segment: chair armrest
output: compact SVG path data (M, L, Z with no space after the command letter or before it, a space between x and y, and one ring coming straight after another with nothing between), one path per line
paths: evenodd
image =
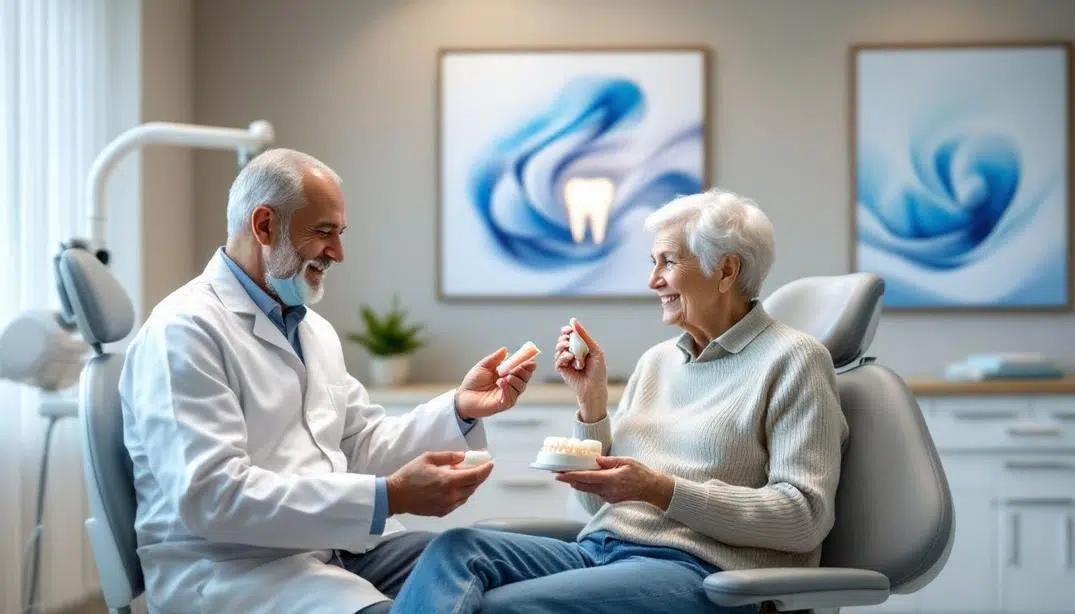
M548 537L570 542L575 540L585 525L581 522L559 519L535 518L516 518L494 518L477 522L472 526L479 528L519 533L530 535Z
M708 598L715 604L725 606L738 606L772 602L778 611L803 610L880 604L888 598L890 586L888 578L880 573L868 570L848 568L823 568L772 568L730 571L714 573L703 580L703 586Z

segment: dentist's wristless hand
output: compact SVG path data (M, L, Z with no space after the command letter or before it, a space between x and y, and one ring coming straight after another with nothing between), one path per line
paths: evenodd
M565 383L576 395L580 409L580 416L584 422L593 423L602 420L607 415L608 395L607 369L603 350L579 322L574 320L574 329L570 325L562 327L555 351L555 368ZM575 368L575 358L569 351L570 333L575 330L588 347L588 354L581 370Z
M451 467L464 459L464 452L427 452L404 466L386 479L388 506L389 515L410 513L415 515L440 517L448 514L464 503L486 479L493 469L493 462L488 462L473 468L459 469Z
M475 419L487 417L513 407L522 393L526 390L529 381L536 368L536 363L533 358L526 360L510 371L503 374L498 373L497 368L506 357L508 348L502 348L496 352L485 357L470 369L457 389L455 400L458 413L465 419Z

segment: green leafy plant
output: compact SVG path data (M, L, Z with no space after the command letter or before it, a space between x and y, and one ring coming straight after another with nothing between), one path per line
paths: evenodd
M426 340L418 338L418 334L423 328L423 324L407 324L406 319L406 312L400 307L398 294L393 296L392 309L381 317L368 305L364 304L360 307L360 314L365 326L365 332L353 332L348 334L348 339L363 346L374 356L385 357L406 354L418 349L426 344Z

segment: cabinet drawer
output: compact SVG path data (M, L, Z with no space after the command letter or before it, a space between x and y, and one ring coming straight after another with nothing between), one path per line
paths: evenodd
M1052 415L1033 411L1029 398L976 400L938 399L931 414L926 416L926 421L937 448L941 451L970 451L1028 449L1037 450L1060 449L1075 449L1075 420L1067 421L1056 420Z
M1009 456L1000 460L1000 470L998 474L1000 501L1014 500L1041 501L1059 498L1072 499L1075 505L1075 454L1069 455L1045 455Z

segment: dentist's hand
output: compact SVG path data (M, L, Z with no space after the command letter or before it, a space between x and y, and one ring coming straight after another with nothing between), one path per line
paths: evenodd
M456 393L456 409L463 419L473 419L486 417L513 407L526 388L530 378L536 368L536 362L532 359L525 361L503 376L497 375L497 366L506 358L507 348L502 348L496 352L482 359L466 374Z
M464 452L428 452L406 464L386 480L389 515L408 514L443 517L464 503L485 480L493 470L493 462L488 462L473 468L456 469L451 466L464 460Z
M563 327L555 349L555 368L565 383L576 395L583 421L591 423L599 421L607 415L608 394L607 371L604 353L598 344L578 321L572 318L574 329L570 325ZM582 370L576 370L574 363L575 358L569 351L569 338L572 330L576 331L589 348Z

